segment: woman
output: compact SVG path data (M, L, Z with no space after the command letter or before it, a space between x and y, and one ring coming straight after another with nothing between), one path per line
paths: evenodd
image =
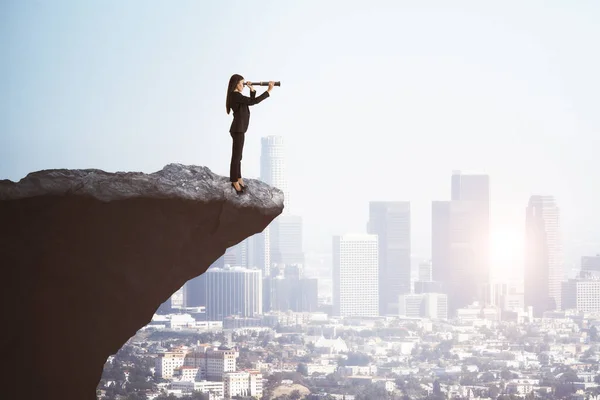
M263 100L270 96L270 92L274 86L274 82L270 80L267 91L255 98L256 92L249 81L247 83L241 75L235 74L230 79L227 92L226 105L226 110L228 115L233 109L233 120L230 129L230 134L233 140L231 164L230 165L230 181L237 194L243 193L246 188L241 176L241 164L245 133L248 129L250 114L249 106L260 103ZM245 96L241 93L245 85L249 87L251 96L249 97Z

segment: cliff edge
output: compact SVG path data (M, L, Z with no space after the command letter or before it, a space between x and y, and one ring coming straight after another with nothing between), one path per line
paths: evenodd
M2 374L3 394L15 394L6 398L93 399L107 357L117 352L123 344L151 319L157 308L188 280L201 274L231 246L262 230L283 211L283 192L257 180L246 180L248 187L246 194L237 195L226 177L214 174L206 167L169 164L156 173L122 172L110 173L95 169L72 170L58 169L32 172L18 182L0 180L0 262L6 278L2 280L1 296L4 321L0 336L7 374Z

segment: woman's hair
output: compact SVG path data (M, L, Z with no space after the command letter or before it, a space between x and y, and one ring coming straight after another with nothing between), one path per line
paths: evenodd
M230 114L231 105L230 102L231 98L231 94L235 89L239 81L244 79L241 75L237 74L233 74L235 75L232 75L229 81L227 92L226 101L226 108L227 114Z

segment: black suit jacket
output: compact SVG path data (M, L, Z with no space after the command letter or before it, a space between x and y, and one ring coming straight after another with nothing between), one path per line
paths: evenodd
M266 91L256 98L256 91L251 91L251 96L248 97L239 92L235 91L230 94L230 104L234 117L230 128L230 132L238 132L245 133L247 130L249 125L250 113L249 106L254 105L259 103L270 95L268 91Z

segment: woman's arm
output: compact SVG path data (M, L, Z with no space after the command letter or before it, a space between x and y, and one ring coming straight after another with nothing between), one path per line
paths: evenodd
M259 96L255 98L255 92L251 92L251 97L249 97L245 96L239 92L235 92L231 93L233 94L232 100L235 102L245 104L251 106L259 103L271 95L268 93L270 92L266 91Z

